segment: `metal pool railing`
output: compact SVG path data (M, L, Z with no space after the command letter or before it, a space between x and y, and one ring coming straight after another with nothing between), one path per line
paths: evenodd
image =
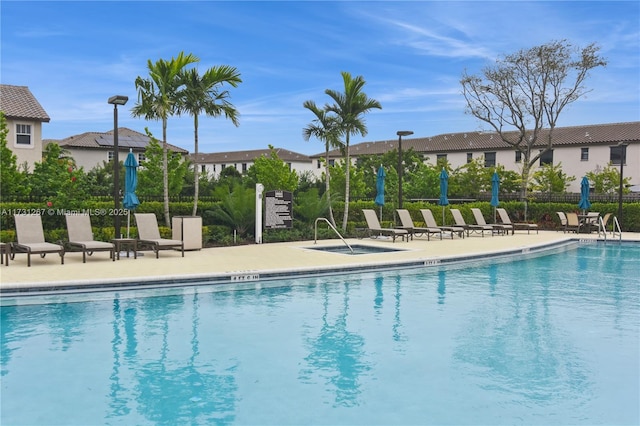
M338 231L331 223L328 219L324 218L320 217L322 218L317 218L314 223L314 244L317 244L317 227L318 221L322 221L326 222L329 226L349 249L353 255L354 252L353 249L346 241Z

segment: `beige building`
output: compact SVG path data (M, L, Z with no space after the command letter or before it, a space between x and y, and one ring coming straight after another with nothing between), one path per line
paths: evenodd
M43 141L45 145L49 143L56 143L62 148L69 152L76 162L77 167L82 167L87 171L103 165L103 163L111 161L114 155L114 142L113 131L106 132L87 132L77 135L72 136L59 140L47 139ZM130 150L135 154L139 163L144 160L144 153L150 139L147 135L130 129L122 127L118 129L118 153L119 161L124 161ZM174 145L168 144L168 150L186 156L188 151Z
M196 157L193 153L190 157L192 162L196 164L200 169L200 173L207 173L211 177L219 177L222 170L228 167L233 167L239 172L244 175L254 162L257 159L263 156L270 157L270 149L258 149L256 150L212 153L199 153ZM304 173L308 173L313 172L311 158L303 154L279 148L275 148L275 152L282 161L289 165L290 170L295 170L299 177Z
M554 142L552 150L545 153L536 163L534 169L544 163L561 164L563 172L569 176L575 176L576 180L568 188L568 192L580 192L580 180L586 173L604 168L610 163L619 167L622 153L626 151L623 175L629 177L632 185L640 185L640 122L617 123L556 128L553 136ZM503 166L508 170L518 172L522 170L522 155L514 150L512 146L506 143L494 132L475 132L443 134L431 137L402 138L402 151L411 149L423 155L425 163L435 165L439 158L445 158L454 169L460 167L476 158L482 157L486 167ZM350 146L350 154L354 160L361 155L381 154L398 149L399 140L394 140L358 143ZM310 156L314 163L314 170L323 171L320 165L325 153ZM544 146L545 132L543 131L536 145L541 151ZM338 150L330 151L330 158L337 160L342 158ZM617 144L629 144L625 149Z
M42 123L51 121L49 117L27 86L2 85L0 87L0 109L5 115L8 130L7 141L8 148L16 155L18 166L26 165L28 171L32 171L35 163L41 161L43 148L42 135Z

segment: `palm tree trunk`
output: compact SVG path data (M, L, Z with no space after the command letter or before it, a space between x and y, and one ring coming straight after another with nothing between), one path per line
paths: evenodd
M169 201L168 169L168 164L167 145L166 136L167 120L163 118L163 187L164 207L165 225L170 228L171 226L170 222Z
M329 205L329 212L330 220L331 224L335 227L335 221L333 213L330 189L330 181L329 158L329 147L327 143L326 148L325 157L326 161L325 166L326 180L326 185L327 201Z
M349 132L347 132L345 140L346 152L346 165L345 170L346 174L345 181L345 200L344 209L343 222L342 227L343 233L346 233L347 225L349 210L349 205L350 181L350 163L349 140Z
M194 157L196 161L194 164L194 201L192 213L192 216L196 216L197 212L199 193L199 165L197 164L198 152L198 115L194 113Z

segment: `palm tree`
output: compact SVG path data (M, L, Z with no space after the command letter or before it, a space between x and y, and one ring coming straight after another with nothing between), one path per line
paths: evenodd
M335 220L333 215L330 191L329 153L330 148L342 147L340 141L341 131L337 116L330 114L327 110L321 109L316 106L315 102L308 100L303 103L303 106L311 111L316 117L308 126L303 129L303 138L307 141L313 136L320 140L325 142L325 181L326 185L327 201L329 205L329 212L331 224L335 227Z
M181 83L180 74L183 68L189 64L198 62L199 58L191 54L185 55L183 51L178 56L169 60L160 59L153 63L148 59L149 78L136 77L135 84L138 94L137 104L132 108L132 116L137 117L143 117L147 120L162 120L163 160L163 171L164 213L166 226L170 228L168 173L167 142L166 132L168 117L175 114L178 98L178 93Z
M201 77L196 68L185 70L181 73L181 79L184 86L180 93L179 113L185 112L194 117L194 154L196 161L194 172L194 195L193 216L197 213L199 190L199 170L197 162L198 146L198 118L201 113L213 117L217 117L223 114L226 118L231 120L235 127L239 125L238 117L239 113L236 109L228 100L230 93L226 90L220 92L220 88L225 82L236 88L241 81L240 74L236 68L225 65L209 68Z
M373 108L382 109L381 105L377 100L369 98L362 90L366 82L362 76L352 77L350 73L343 71L341 74L343 78L344 86L344 94L327 88L324 92L334 100L334 105L326 105L325 110L335 113L338 116L340 128L345 135L345 142L344 146L345 150L345 204L343 222L342 226L343 232L346 231L348 218L350 181L350 164L349 145L350 135L360 134L365 137L368 132L364 120L363 115Z

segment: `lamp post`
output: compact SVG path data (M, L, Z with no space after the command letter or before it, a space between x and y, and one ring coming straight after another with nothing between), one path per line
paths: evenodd
M618 222L621 227L622 219L622 214L623 192L623 170L624 164L626 160L626 150L628 143L621 142L617 145L620 149L620 172L619 189L618 212Z
M415 132L412 131L396 131L399 138L398 145L398 208L402 208L403 195L402 188L403 173L402 158L402 136L406 136L411 135Z
M120 197L119 190L119 155L118 132L118 115L117 106L126 104L128 100L128 96L118 95L108 98L108 103L114 105L114 129L113 134L114 144L113 142L114 150L113 160L114 164L114 171L113 175L114 187L113 193L115 210L114 211L114 232L115 238L120 238L120 219L119 210Z

